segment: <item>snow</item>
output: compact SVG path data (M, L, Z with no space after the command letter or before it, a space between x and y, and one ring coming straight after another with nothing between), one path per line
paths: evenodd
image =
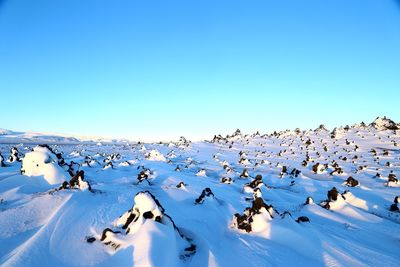
M58 161L54 154L48 149L44 147L36 146L32 152L26 153L22 161L21 172L25 175L30 177L33 176L44 176L44 179L50 184L57 184L61 183L66 180L68 175L66 173L58 164Z
M76 168L84 172L84 178L77 176L77 186L60 191L60 184L71 179L70 174L60 165L58 157L47 148L40 146L32 148L33 139L24 144L11 144L7 142L0 144L0 152L4 159L9 158L12 148L17 147L22 161L4 162L0 169L0 266L238 266L397 266L399 262L400 214L396 200L400 193L399 183L395 180L400 174L399 133L383 127L379 120L372 125L358 124L348 128L337 128L335 137L331 138L331 132L322 127L309 131L285 131L269 135L258 134L248 135L238 131L228 137L216 136L213 141L193 142L182 140L177 143L126 143L103 144L80 142L76 144L62 142L49 146L55 151L61 152L67 165L74 161L80 165ZM243 230L235 214L242 216L251 227ZM345 183L350 176L360 182L354 188ZM334 187L338 190L336 200L327 194ZM140 172L147 174L148 181L138 182ZM343 173L332 173L336 166L342 169ZM290 173L294 168L302 172L296 176ZM2 136L3 140L8 138L12 131L8 131ZM318 162L321 166L314 172L313 168ZM240 163L241 158L249 161L244 165ZM283 165L288 170L283 173Z
M154 150L154 149L152 150L147 154L146 159L150 161L166 161L166 159L158 150Z

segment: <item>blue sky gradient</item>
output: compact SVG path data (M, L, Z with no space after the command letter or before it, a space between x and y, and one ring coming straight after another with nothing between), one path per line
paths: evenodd
M199 0L195 1L150 1L6 0L0 1L0 84L1 128L89 135L124 137L141 140L165 140L183 135L193 139L209 138L216 133L230 133L239 128L246 132L268 132L290 128L314 128L323 123L330 127L363 121L370 122L377 116L386 115L400 122L400 2L392 0L378 0L236 1Z

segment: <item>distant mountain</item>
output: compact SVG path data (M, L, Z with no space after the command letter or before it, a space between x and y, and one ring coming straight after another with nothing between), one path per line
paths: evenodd
M114 139L98 137L88 136L76 136L53 133L27 132L19 132L0 128L0 143L13 143L36 144L44 144L42 143L51 144L67 144L90 143L121 143L128 142L128 140L122 139Z
M107 144L124 143L130 142L135 140L106 138L93 136L76 136L53 133L29 132L21 132L0 128L0 143L13 143L36 144L67 144L90 143L103 143ZM351 128L356 129L373 129L377 131L392 130L400 130L400 125L385 116L383 117L378 117L371 123L367 125L363 122L353 125ZM229 140L231 141L247 137L250 135L243 134L238 128L234 133L225 137L219 135L215 135L213 141L224 140ZM316 132L328 132L328 130L323 123L313 131ZM300 129L297 129L293 131L288 130L280 132L280 134L296 133L300 133ZM350 129L349 125L344 127L338 128L344 130ZM179 142L187 143L186 138L182 141L182 137ZM259 131L251 136L260 136ZM274 132L274 136L279 133Z

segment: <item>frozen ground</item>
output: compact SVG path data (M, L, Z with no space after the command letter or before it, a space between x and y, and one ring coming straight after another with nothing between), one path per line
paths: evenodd
M400 215L395 198L400 195L400 184L397 180L400 167L400 131L393 130L398 126L385 119L379 119L367 126L362 124L329 131L321 127L313 131L288 131L267 135L243 135L239 131L228 137L216 136L212 141L191 143L182 138L179 142L164 144L106 144L100 145L81 143L77 139L59 144L53 138L50 147L36 147L35 142L26 137L20 139L14 134L12 140L25 142L14 144L3 133L1 149L0 166L0 265L7 266L400 266Z

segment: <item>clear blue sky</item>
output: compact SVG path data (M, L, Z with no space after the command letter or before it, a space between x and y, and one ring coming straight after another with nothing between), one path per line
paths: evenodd
M290 128L314 128L323 122L329 127L363 121L369 122L379 115L386 115L400 122L400 2L392 0L314 0L234 1L204 0L170 1L34 0L0 0L0 127L16 130L46 131L75 134L126 137L144 140L173 138L182 135L192 138L209 138L215 133L227 134L240 127L244 132L268 132Z

